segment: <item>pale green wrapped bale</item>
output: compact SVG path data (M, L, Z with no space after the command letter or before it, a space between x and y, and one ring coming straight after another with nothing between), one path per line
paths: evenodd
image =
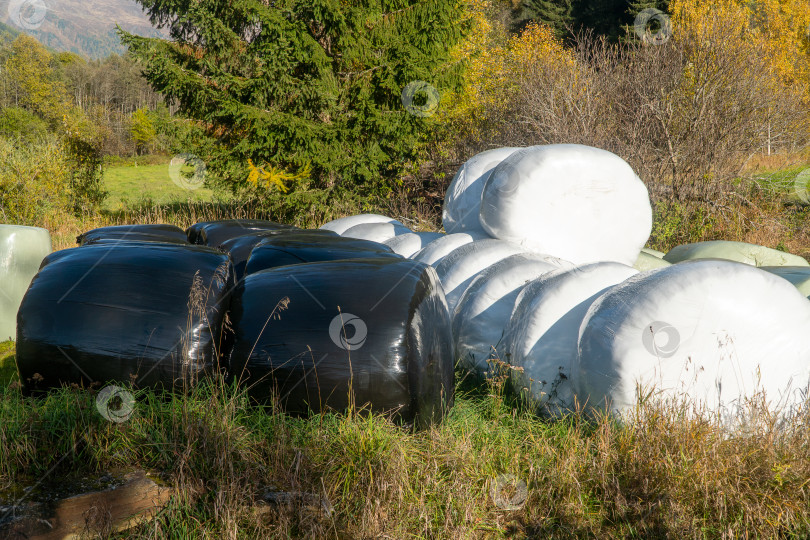
M0 285L0 341L11 339L16 339L16 325L17 313L22 300L33 278L38 271L42 261L51 251L51 239L48 231L42 228L14 225L0 225Z
M760 268L785 279L794 285L802 294L810 299L810 267L800 266L770 266Z
M643 251L642 251L632 267L641 272L666 267L672 264L656 256Z
M662 260L665 255L665 253L660 251L649 248L642 248L642 252L656 257Z
M739 262L758 267L771 266L800 266L809 267L810 263L802 257L762 246L740 242L722 241L709 241L682 245L674 248L664 256L664 260L673 264L687 260L706 259L721 259Z

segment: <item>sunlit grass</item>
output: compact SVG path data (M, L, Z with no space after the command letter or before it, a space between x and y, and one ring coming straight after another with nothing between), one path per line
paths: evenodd
M95 409L95 392L67 388L37 399L23 397L15 385L0 392L0 483L19 492L45 475L52 480L133 468L145 468L176 490L175 500L153 521L119 537L314 538L493 538L520 537L555 538L676 538L805 537L810 531L810 431L803 417L787 428L764 422L744 434L731 436L711 421L689 417L676 406L648 405L633 423L622 424L607 416L590 421L577 414L555 422L539 419L505 390L503 381L460 380L456 404L443 424L415 433L383 417L354 413L297 418L251 403L240 390L211 380L185 396L134 390L138 404L130 420L119 424L106 421ZM334 512L304 499L272 507L260 501L267 491L307 493L328 499ZM515 509L504 508L513 499Z
M181 202L211 202L214 198L214 191L203 186L197 189L186 189L173 181L169 170L170 156L160 159L156 158L140 163L136 161L119 164L112 164L104 170L103 187L109 194L103 204L103 209L109 211L119 211L146 198L150 199L154 204L165 204ZM183 171L194 172L191 167L186 166Z

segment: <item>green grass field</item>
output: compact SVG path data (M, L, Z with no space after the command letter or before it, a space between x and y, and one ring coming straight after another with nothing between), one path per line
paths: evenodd
M176 491L171 503L152 521L118 534L99 534L106 538L427 538L433 539L510 538L807 538L810 533L810 431L806 414L780 426L763 416L744 433L727 436L710 420L693 418L678 406L645 405L632 422L623 425L607 417L591 420L577 414L560 421L545 421L506 392L503 377L484 383L467 379L459 372L455 406L441 425L416 433L384 418L350 411L292 418L272 406L256 406L243 392L216 380L207 380L185 395L163 395L132 389L137 401L130 417L121 423L104 420L96 405L96 391L67 387L41 398L25 398L14 378L0 384L0 507L48 500L50 489L74 485L114 470L145 469ZM325 511L323 505L299 499L273 506L261 501L268 491L323 496L334 511ZM8 359L13 352L9 342L0 349Z
M102 209L110 211L122 210L129 203L136 203L148 198L156 204L166 204L174 202L208 202L214 199L214 191L206 187L198 187L170 170L170 157L151 157L145 160L131 161L127 163L114 163L107 166L104 172L104 189L109 192ZM187 189L182 186L184 181L196 189ZM191 171L190 167L186 166L180 170Z

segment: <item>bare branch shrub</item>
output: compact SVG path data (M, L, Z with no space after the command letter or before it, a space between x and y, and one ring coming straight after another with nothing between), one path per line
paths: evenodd
M504 104L473 119L479 133L483 125L488 135L484 141L466 141L463 130L457 131L456 149L481 151L494 146L526 146L535 144L578 143L607 149L626 159L650 188L653 200L718 202L751 156L768 148L802 148L808 144L808 105L802 102L800 91L780 83L768 59L731 20L716 19L710 33L678 32L664 44L634 43L615 45L586 33L577 36L573 62L535 62L522 73L515 93L504 96ZM470 156L458 156L461 162Z

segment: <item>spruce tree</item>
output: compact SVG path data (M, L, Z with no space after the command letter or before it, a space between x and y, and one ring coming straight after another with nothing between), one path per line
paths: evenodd
M559 37L569 35L569 30L573 25L574 21L571 0L523 0L513 12L513 26L514 30L518 31L524 28L530 22L534 21L546 24L553 28L555 33Z
M628 0L572 0L572 9L574 16L576 29L592 30L596 36L604 36L615 42L619 40L626 24Z
M213 177L238 189L250 179L299 193L326 192L341 188L370 193L383 193L408 161L415 158L418 145L430 122L424 102L443 90L459 84L462 65L451 64L449 52L461 37L462 6L454 0L390 0L379 2L328 0L194 0L138 0L157 27L169 28L171 40L141 37L119 30L132 55L142 63L145 77L157 91L178 106L179 114L197 122L208 134L210 145L197 150ZM416 96L403 93L405 88L416 89Z
M634 25L637 15L646 9L655 9L665 14L669 12L668 11L670 0L631 0L627 12L629 19L626 34L626 38L630 40L638 39ZM660 28L660 21L651 21L648 29L652 32L657 32Z

